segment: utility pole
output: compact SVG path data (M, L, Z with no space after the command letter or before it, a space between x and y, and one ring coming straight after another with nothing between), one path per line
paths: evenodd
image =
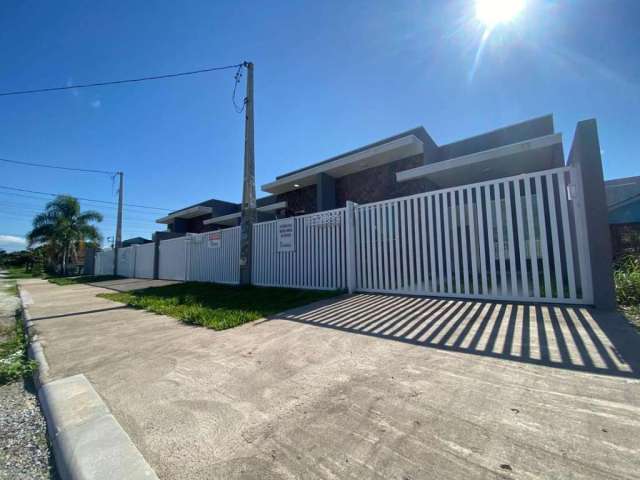
M251 284L252 258L252 242L253 224L257 221L256 204L255 178L254 137L254 110L253 87L253 63L245 61L244 65L247 69L247 91L245 101L245 137L244 160L243 192L241 216L241 237L240 260L240 284L245 285Z
M118 274L117 270L118 260L118 251L122 244L122 225L123 203L123 187L124 183L123 176L123 172L117 172L119 179L118 201L117 220L115 243L114 266L114 275Z

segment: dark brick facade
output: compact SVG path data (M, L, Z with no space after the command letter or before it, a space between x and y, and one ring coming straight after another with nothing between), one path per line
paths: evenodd
M336 199L335 208L345 207L347 200L362 204L415 194L430 190L430 185L428 181L423 179L401 182L396 181L396 173L405 170L423 165L423 155L421 154L391 163L375 167L335 179L335 191ZM278 201L287 201L287 207L286 216L291 216L316 212L318 203L317 186L312 185L278 195Z
M303 187L278 195L277 201L287 201L286 216L291 216L317 212L317 185L312 185L307 187Z
M391 163L372 168L336 179L336 206L340 208L345 206L348 200L361 204L373 202L420 193L428 190L428 181L420 179L402 182L396 182L396 173L405 170L423 165L423 155L421 154Z

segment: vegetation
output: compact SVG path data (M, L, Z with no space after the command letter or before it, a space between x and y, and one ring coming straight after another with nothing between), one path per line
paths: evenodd
M27 271L25 267L21 266L11 266L6 269L7 270L6 279L18 279L33 278L34 274L30 271Z
M44 251L49 259L60 266L60 272L65 276L68 272L68 265L70 261L77 260L79 251L86 246L97 246L101 240L101 235L92 222L100 222L104 218L98 211L88 211L82 212L79 201L73 197L65 195L60 195L46 205L44 212L36 216L33 221L33 229L27 236L30 246L41 243Z
M57 276L48 277L48 281L57 285L62 286L81 284L104 281L116 280L122 278L121 276L106 275L102 276L77 276L73 277Z
M15 325L10 327L0 325L0 386L30 374L36 369L37 365L34 361L28 359L27 352L27 347L28 343L20 316L16 313L16 320Z
M200 325L217 330L227 329L292 308L304 305L311 302L335 296L338 292L271 288L249 286L243 287L191 282L129 292L100 294L98 296L126 304L136 308L142 308L157 313L172 316L186 323Z
M617 301L620 307L627 315L630 320L640 329L640 256L629 255L623 258L616 263L614 273Z

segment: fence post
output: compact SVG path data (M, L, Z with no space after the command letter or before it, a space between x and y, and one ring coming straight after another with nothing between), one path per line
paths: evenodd
M132 270L131 275L132 278L136 278L136 273L137 257L137 253L139 245L134 245L133 252L133 266Z
M185 248L185 270L184 268L185 274L184 281L188 281L189 280L190 258L190 248L189 248L191 240L191 238L188 233L185 237L185 242L184 240Z
M353 202L347 200L346 205L345 217L346 229L346 235L347 285L348 291L350 294L354 292L356 288L356 268L355 245L355 207L358 205Z

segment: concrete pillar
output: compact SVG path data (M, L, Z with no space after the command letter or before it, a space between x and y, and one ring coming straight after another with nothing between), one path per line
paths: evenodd
M603 172L597 126L595 118L578 122L568 162L569 166L575 167L577 174L581 181L584 198L585 228L587 238L577 240L586 242L589 262L591 269L592 286L594 305L598 308L605 310L616 309L615 290L612 267L612 253Z
M154 235L153 239L154 245L153 279L159 279L159 263L160 249L159 251L160 243L160 239L158 235Z
M335 179L324 172L317 175L317 211L331 210L336 208L336 202Z
M353 294L357 287L356 276L356 265L355 232L355 207L358 205L353 202L347 200L346 205L345 219L346 245L346 258L347 280L347 285L348 293Z

